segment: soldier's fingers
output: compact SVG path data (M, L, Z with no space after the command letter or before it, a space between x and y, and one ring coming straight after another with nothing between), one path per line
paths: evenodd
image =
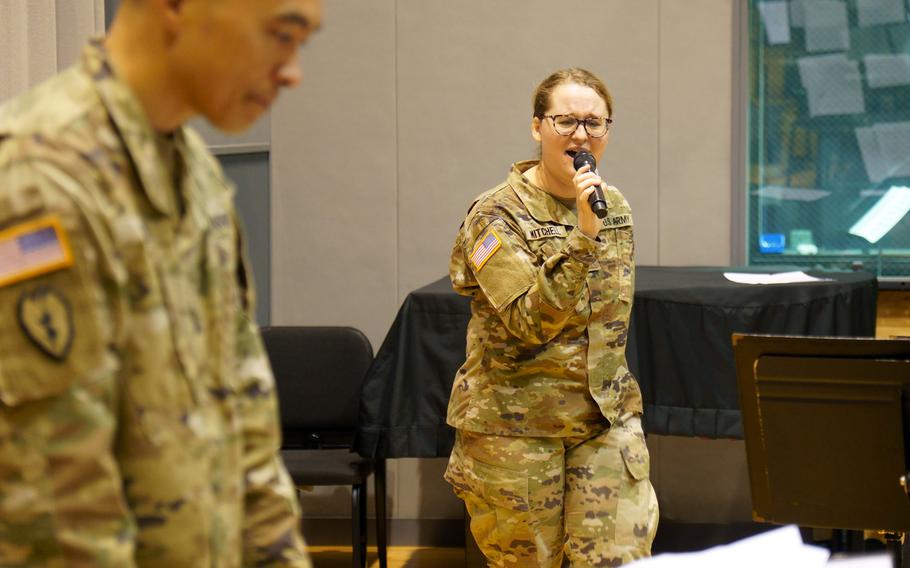
M591 172L583 172L579 171L574 177L573 179L577 186L579 185L585 180L593 178L598 177L595 173Z
M595 191L595 185L594 187L593 185L588 187L580 192L579 196L583 201L587 201L588 197Z
M601 186L603 184L603 180L595 174L591 173L591 174L582 177L580 176L576 182L576 186L577 186L580 192L589 187L597 186Z

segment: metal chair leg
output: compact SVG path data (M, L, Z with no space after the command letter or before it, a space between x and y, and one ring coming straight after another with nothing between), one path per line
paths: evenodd
M386 464L384 459L379 459L375 460L374 482L375 500L377 549L380 568L387 568L387 544L388 540L387 531L386 500Z
M352 486L352 552L352 564L353 568L366 568L365 524L361 510L365 512L364 487L361 483Z
M359 524L361 528L359 545L362 552L363 566L366 567L368 554L367 544L368 536L367 507L367 491L366 478L364 478L363 482L360 486L361 490L361 498L359 504Z

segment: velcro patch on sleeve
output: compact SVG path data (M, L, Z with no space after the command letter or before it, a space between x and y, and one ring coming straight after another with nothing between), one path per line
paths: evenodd
M0 232L0 287L30 279L53 271L73 265L73 255L65 232L58 216L50 215L16 225Z
M470 256L470 258L475 270L479 271L493 255L501 248L502 242L500 238L494 230L490 228L485 235L475 246Z

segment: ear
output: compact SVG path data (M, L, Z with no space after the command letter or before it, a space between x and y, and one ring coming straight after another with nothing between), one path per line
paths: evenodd
M182 13L188 0L150 0L153 8L160 16L165 28L168 32L175 33L179 28Z
M531 125L531 131L532 137L536 142L541 143L541 136L540 132L541 122L540 118L535 116L532 120Z

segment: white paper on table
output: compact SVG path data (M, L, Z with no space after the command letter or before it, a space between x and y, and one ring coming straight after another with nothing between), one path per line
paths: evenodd
M791 42L787 1L772 1L758 4L758 9L762 19L769 45L787 44Z
M831 279L813 277L801 271L791 271L793 272L770 273L752 273L724 272L724 277L733 282L743 284L777 284L826 281Z
M839 0L811 0L802 3L805 18L806 50L810 52L829 51L847 51L850 45L846 2Z
M735 282L738 284L793 284L797 282L822 282L832 279L828 278L818 278L811 276L800 270L792 272L724 272L724 277L731 282Z
M871 555L864 555L856 557L839 558L829 560L827 565L836 568L893 568L893 563L890 555L886 553Z
M700 552L680 554L662 554L650 559L641 560L627 565L636 568L729 568L733 566L740 568L766 568L770 566L777 568L824 568L829 557L829 552L822 548L803 544L799 530L793 525L770 531L727 545L719 546Z
M897 86L910 84L910 54L868 54L864 58L866 81L870 88L877 88Z
M848 233L865 239L872 244L876 243L896 225L910 210L910 187L900 186L895 186L890 188L880 200L858 221L848 230Z
M844 54L827 55L798 58L798 66L802 84L807 92L810 116L849 114L860 114L865 112L865 108L858 62L848 60Z
M897 177L910 176L910 121L890 123L880 123L873 126L881 153L888 166L887 177Z
M885 24L898 23L904 24L906 21L905 9L903 3L904 0L857 0L858 22L861 27Z
M766 199L773 199L795 201L810 202L819 200L831 194L831 191L811 188L798 188L782 186L763 186L751 193Z

